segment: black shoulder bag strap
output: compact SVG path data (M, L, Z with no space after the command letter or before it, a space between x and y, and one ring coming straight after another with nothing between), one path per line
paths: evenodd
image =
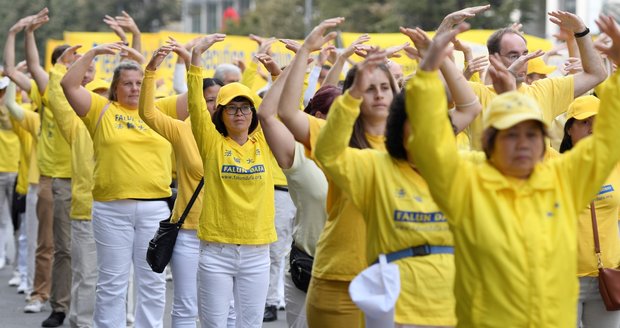
M177 223L177 227L180 228L185 220L185 219L192 207L202 188L204 184L204 176L200 181L193 194L184 211L179 219Z

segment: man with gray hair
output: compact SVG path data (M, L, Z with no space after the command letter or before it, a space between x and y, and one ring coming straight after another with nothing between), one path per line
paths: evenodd
M234 82L240 82L242 73L238 66L231 64L225 63L217 66L214 73L214 78L222 81L224 85Z

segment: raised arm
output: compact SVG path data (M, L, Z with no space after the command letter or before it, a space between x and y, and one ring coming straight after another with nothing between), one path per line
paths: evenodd
M369 34L362 34L346 48L345 48L343 52L339 54L335 62L327 74L322 85L324 86L329 85L337 86L340 79L340 75L342 72L344 65L349 59L353 54L358 46L370 40Z
M264 96L257 113L263 132L271 150L278 163L281 168L286 169L290 168L293 164L295 152L295 140L292 134L280 120L276 116L283 88L288 76L289 69L287 68L278 77ZM266 67L270 65L266 57L264 57L269 55L256 56Z
M75 124L82 124L78 118L68 102L63 92L60 82L67 70L67 67L71 65L77 58L75 53L81 46L77 45L68 48L63 52L52 69L50 70L48 86L49 108L53 113L60 132L67 142L71 143L74 137L74 128Z
M7 86L7 90L4 96L4 104L8 109L10 115L17 121L21 122L24 118L25 114L24 115L24 110L16 101L16 84L12 82Z
M138 109L140 116L148 126L171 142L179 135L174 127L175 119L164 114L155 108L155 84L156 70L166 57L172 50L170 46L162 46L154 52L152 57L145 69L145 73L141 87Z
M124 30L132 33L132 48L136 50L137 52L141 54L142 49L141 32L139 28L131 16L126 12L122 10L121 15L114 17L119 26Z
M73 64L68 70L61 82L64 93L68 101L78 116L82 117L86 116L90 109L91 101L91 95L81 84L81 82L92 61L96 56L105 54L114 55L121 50L121 43L113 43L109 44L103 44L93 48L88 51L77 60Z
M48 21L49 21L48 12L47 8L45 8L38 13L37 13L29 23L25 30L25 42L26 58L28 69L42 94L47 86L49 77L47 73L40 64L40 60L35 38L34 31L40 27Z
M562 11L554 11L549 13L550 17L550 21L558 25L569 33L574 33L581 58L583 71L574 75L574 96L576 97L581 95L593 88L603 81L607 76L601 57L595 49L591 38L589 35L589 31L581 18L571 13Z
M336 37L336 31L325 35L327 29L332 28L343 22L345 18L339 17L325 20L311 31L289 65L290 69L288 78L284 87L278 110L278 115L282 121L292 133L297 141L310 149L310 130L308 120L305 113L298 109L303 87L303 82L308 59L311 52L318 50L327 42Z
M426 55L420 63L416 75L409 80L405 90L406 94L405 105L408 117L411 128L411 135L407 143L408 156L413 159L417 168L426 180L433 195L442 195L442 197L433 197L441 208L449 208L449 201L452 189L455 185L455 177L461 162L462 162L457 154L457 148L452 128L445 114L447 103L441 80L437 71L450 51L447 47L448 43L460 32L468 28L468 24L459 24L456 29L436 35Z
M23 73L16 69L15 58L15 42L16 34L18 33L28 26L29 22L36 16L32 15L33 16L28 16L21 19L9 29L5 42L4 53L4 74L10 78L14 82L23 90L30 92L31 85L30 84L30 79Z
M361 150L348 147L356 120L360 113L360 106L362 102L364 93L368 90L371 84L372 75L379 65L386 61L386 51L370 51L365 60L359 64L352 86L345 93L334 100L325 126L321 129L314 150L315 157L329 177L341 188L346 192L358 207L364 205L360 201L370 190L363 183L368 180L373 171L369 166L373 163L367 159L372 153L367 150Z
M457 134L462 131L482 112L482 106L478 98L475 94L473 90L469 85L467 80L461 72L456 66L453 61L448 58L444 60L441 70L453 100L454 104L454 110L450 111L450 115Z
M209 112L208 112L202 89L202 80L201 57L204 52L215 43L225 40L225 34L213 34L202 37L198 40L192 50L191 65L187 74L188 92L188 109L191 120L192 129L201 155L205 156L205 141L207 130L207 125L213 126Z

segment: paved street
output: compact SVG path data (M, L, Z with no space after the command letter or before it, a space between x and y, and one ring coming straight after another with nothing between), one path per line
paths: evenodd
M11 277L12 266L8 266L0 271L0 327L7 328L40 327L42 321L46 319L50 314L51 310L48 304L43 312L32 314L27 314L22 311L25 304L24 296L17 294L15 288L8 286L8 282ZM164 322L164 327L171 327L170 308L172 300L172 283L168 281L167 288L167 301ZM283 311L278 311L278 321L264 324L263 327L268 328L282 328L286 327L285 314ZM63 327L69 327L68 320L65 320Z

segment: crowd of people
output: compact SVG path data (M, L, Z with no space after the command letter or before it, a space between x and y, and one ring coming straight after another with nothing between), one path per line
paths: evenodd
M269 55L274 39L250 35L259 46L250 63L221 63L210 77L202 66L203 54L227 35L203 35L183 45L171 38L148 58L142 56L140 30L128 13L103 19L121 40L96 46L78 55L80 45L61 45L52 50L50 71L42 68L34 33L50 19L46 8L13 24L5 42L0 93L0 268L5 267L7 237L13 232L16 252L10 284L26 297L25 313L39 313L49 304L51 312L42 327L58 327L67 319L70 327L163 327L166 274L153 272L146 261L147 247L163 219L175 222L187 211L169 266L173 282L172 327L261 327L264 322L277 320L279 308L284 307L288 327L620 327L620 312L606 310L597 282L598 269L620 267L620 128L620 77L615 69L620 60L620 28L610 16L601 15L596 22L601 34L594 40L583 20L570 12L551 11L548 18L560 28L560 48L547 52L529 48L519 23L495 31L487 41L488 55L474 58L470 47L457 39L470 26L464 21L488 10L490 5L462 9L445 16L432 40L421 28L399 28L413 43L381 49L366 34L341 50L331 45L345 17L330 18L315 26L302 43L280 39L295 55L283 68ZM157 71L163 60L175 53L174 96L161 95ZM110 82L96 78L96 60L105 55L120 59ZM389 58L406 55L416 64L416 71L404 77L401 66ZM557 76L546 60L564 52L570 57ZM15 39L24 32L26 60L16 64ZM455 62L454 51L463 52L464 64ZM600 252L595 251L593 228L600 240ZM363 58L355 64L350 58L354 53Z

